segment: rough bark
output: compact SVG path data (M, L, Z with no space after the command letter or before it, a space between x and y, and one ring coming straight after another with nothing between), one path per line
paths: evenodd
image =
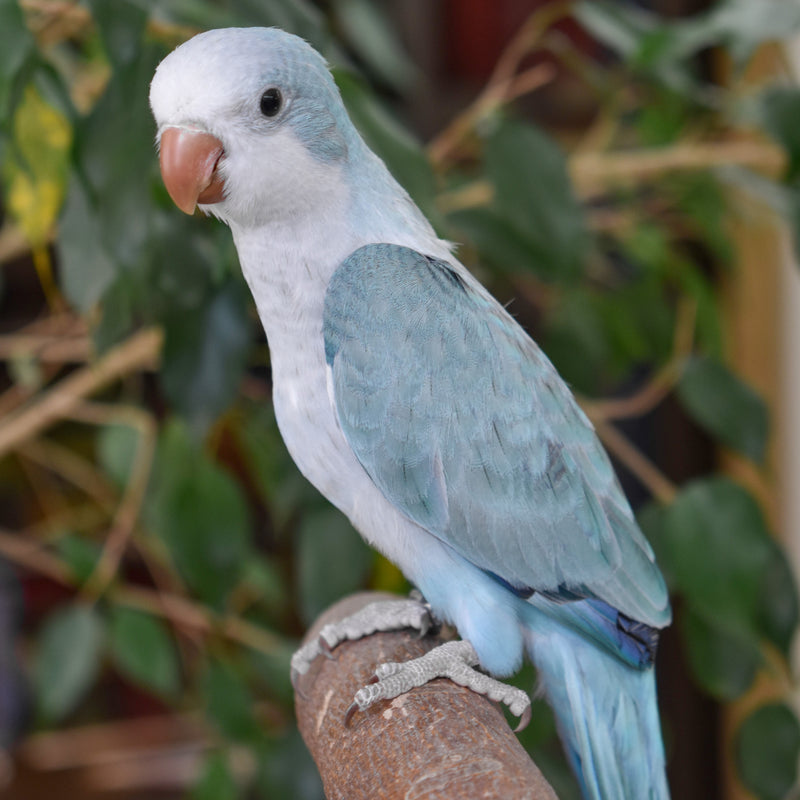
M357 711L345 728L345 714L356 691L369 680L377 663L406 660L423 654L442 641L431 635L419 640L411 631L374 634L354 642L346 642L335 648L332 659L318 657L307 674L299 679L295 699L300 731L320 771L328 800L472 800L479 798L502 798L506 800L557 800L554 792L518 741L502 713L492 702L447 680L437 680L390 701L380 701L363 713ZM307 637L315 636L324 624L337 620L386 595L362 594L349 597L327 610L316 622Z

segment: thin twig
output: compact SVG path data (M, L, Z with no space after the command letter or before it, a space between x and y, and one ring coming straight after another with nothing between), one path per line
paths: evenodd
M19 453L26 458L35 462L40 466L56 473L80 489L107 512L112 512L115 506L115 493L104 476L91 461L79 455L73 450L53 441L33 439L19 446Z
M16 226L6 223L0 230L0 265L11 262L30 253L30 246L27 240L22 233Z
M160 330L151 328L139 332L109 352L95 363L77 370L37 397L32 403L10 415L0 426L0 457L31 437L37 435L72 412L81 400L93 394L122 376L150 365L155 361L161 348L162 334Z
M38 361L58 364L87 361L91 355L92 349L90 337L84 333L76 335L62 334L37 334L15 333L0 336L0 360L7 360L24 356L34 358Z
M101 555L94 570L84 586L84 593L93 600L97 599L106 589L116 573L128 542L133 533L141 509L150 475L156 444L156 425L151 415L139 408L131 406L107 406L100 404L83 402L69 414L74 419L97 425L126 425L138 433L137 447L131 464L130 473L122 498L117 509Z
M219 616L204 607L178 595L159 593L146 588L130 585L110 589L110 595L116 603L168 619L180 627L190 628L207 635L217 632L229 639L256 651L271 653L285 645L285 639L263 628L231 615Z
M428 155L432 163L440 166L446 163L460 144L472 133L482 120L488 117L503 105L520 96L535 90L552 80L555 75L555 68L549 64L541 64L527 70L519 75L499 83L489 83L479 96L440 133L430 142L427 148Z
M535 49L544 34L550 27L570 13L572 2L567 0L560 2L554 2L540 8L531 14L517 33L499 56L489 80L488 86L507 84L513 77L523 59Z
M37 542L25 537L0 530L0 553L8 560L33 572L43 575L60 584L68 586L72 584L73 576L66 564Z
M45 731L32 734L19 746L19 751L29 765L37 771L56 771L101 765L125 757L144 756L143 752L173 744L185 747L191 742L204 745L211 744L208 725L200 712L174 712L168 714L110 721L102 723L86 724L64 730Z
M583 152L573 155L569 160L569 169L573 182L581 193L607 188L608 184L645 181L674 171L701 171L723 166L736 165L760 170L776 175L785 167L785 156L777 146L765 142L743 141L721 141L712 143L682 143L662 148L632 150L625 152Z
M622 398L588 401L581 399L581 405L589 417L595 422L600 420L607 421L639 417L647 413L661 403L674 388L681 376L685 362L691 352L693 344L697 311L697 302L693 299L685 299L677 308L675 330L673 336L673 352L670 358L644 386L632 395Z
M263 628L232 615L217 615L210 610L184 597L177 595L154 591L148 588L127 584L111 587L108 594L119 605L143 611L171 621L179 628L186 628L208 635L216 633L256 651L272 653L286 644L283 638ZM60 584L69 587L74 587L74 577L64 562L40 544L31 541L23 536L0 530L0 555L29 570L46 576Z

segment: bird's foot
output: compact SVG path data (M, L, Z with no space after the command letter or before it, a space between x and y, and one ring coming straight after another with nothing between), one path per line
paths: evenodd
M369 604L357 612L336 623L326 625L322 628L318 637L310 641L295 652L291 660L292 683L296 686L298 677L307 673L313 661L320 655L331 657L332 650L343 641L359 639L379 631L392 631L412 628L418 631L420 638L437 625L428 605L413 595L411 599L379 601Z
M524 691L501 682L475 669L479 662L476 653L470 641L460 640L441 644L421 657L404 662L389 662L378 666L371 682L356 693L353 703L346 712L345 725L349 722L356 710L364 711L377 700L394 698L436 678L443 677L497 702L507 705L511 713L520 718L516 731L520 731L526 727L531 718L531 700Z

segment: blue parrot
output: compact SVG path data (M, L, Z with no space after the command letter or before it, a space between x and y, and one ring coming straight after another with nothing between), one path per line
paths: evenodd
M668 797L653 668L659 630L671 621L665 584L592 426L545 355L487 290L465 269L352 125L324 59L300 38L276 29L209 30L181 45L158 66L149 98L157 124L162 176L173 200L189 214L198 206L230 226L244 274L257 306L270 348L276 418L287 447L303 474L352 521L364 538L399 566L439 617L455 626L463 640L421 665L376 670L382 680L355 696L360 707L408 689L417 676L450 675L523 714L530 707L527 695L494 679L518 671L526 652L533 661L584 795L588 800L663 800ZM344 626L328 643L360 634ZM360 633L385 625L370 618ZM301 671L315 650L294 662Z

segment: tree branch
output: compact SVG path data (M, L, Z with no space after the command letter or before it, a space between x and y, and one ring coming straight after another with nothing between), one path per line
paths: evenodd
M397 800L410 797L470 799L490 797L532 800L557 800L555 794L513 734L501 711L488 700L447 680L436 680L391 701L378 703L364 713L356 712L347 728L344 724L345 713L356 691L368 681L378 663L416 658L442 642L435 637L417 638L409 631L376 634L337 646L332 659L318 658L307 673L298 680L295 702L300 731L319 768L328 800ZM316 636L323 625L345 618L367 604L392 595L369 593L351 596L331 607L318 619L306 638Z
M96 361L77 370L43 392L30 404L11 413L0 427L0 457L31 437L39 433L72 412L81 401L128 373L152 364L158 357L162 341L162 332L154 327L140 331Z

